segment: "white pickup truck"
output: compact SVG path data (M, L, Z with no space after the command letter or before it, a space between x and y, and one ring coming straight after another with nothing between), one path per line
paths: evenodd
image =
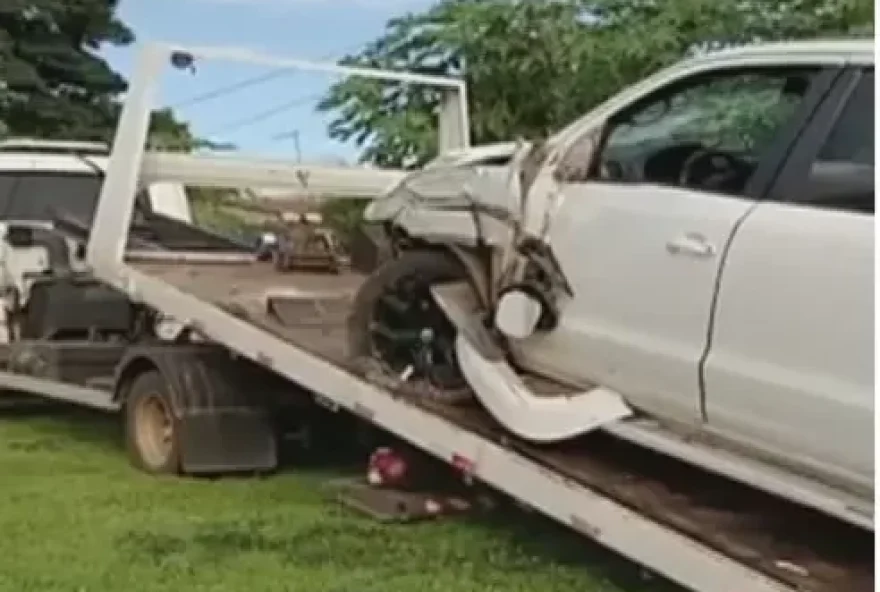
M556 443L598 428L873 530L874 424L874 45L872 39L759 45L696 57L662 71L616 95L543 143L480 148L481 153L446 159L412 175L367 208L366 219L383 225L395 246L396 257L375 271L360 291L349 323L351 356L380 362L382 371L400 380L424 384L424 395L464 401L473 396L513 435L535 442ZM548 392L525 378L527 370L572 388Z

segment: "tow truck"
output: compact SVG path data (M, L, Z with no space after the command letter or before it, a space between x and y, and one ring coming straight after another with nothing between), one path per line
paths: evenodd
M394 435L418 449L684 587L703 592L861 592L873 589L873 533L596 431L552 446L525 441L507 432L481 406L448 404L443 398L414 397L406 390L382 381L351 360L346 351L346 319L364 276L352 271L338 274L280 273L245 246L185 224L172 224L137 198L143 188L158 182L227 187L300 186L305 175L315 186L359 196L379 195L401 178L402 173L317 167L268 160L146 152L144 146L161 70L168 63L189 65L196 59L223 58L283 67L304 67L304 62L227 49L148 45L142 49L122 112L93 215L86 222L59 215L48 226L10 220L4 221L4 313L7 332L0 383L8 391L23 391L124 415L127 448L136 466L155 474L211 474L240 471L272 471L277 465L278 418L307 416L314 406L350 416ZM465 87L461 80L329 65L323 69L347 75L430 85L441 89L440 150L465 150L469 145ZM564 388L542 377L524 376L534 391Z

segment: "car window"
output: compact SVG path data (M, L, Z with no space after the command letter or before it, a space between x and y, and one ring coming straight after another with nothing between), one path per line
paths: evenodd
M842 109L811 167L805 189L799 192L798 202L812 206L873 215L875 206L874 163L874 95L874 73L872 69L863 75Z
M19 175L17 172L11 171L5 171L0 174L0 212L4 211L11 200L18 181Z
M4 204L0 214L5 219L51 221L59 212L86 223L91 223L102 183L102 178L94 174L30 171L19 174L17 185L11 199Z
M648 183L677 186L739 195L744 194L747 184L758 164L764 151L791 120L805 99L814 71L792 68L717 72L681 82L653 93L611 120L591 177L600 181Z
M817 160L821 162L844 162L874 166L874 117L875 103L874 72L870 71L861 78L846 104L821 150Z

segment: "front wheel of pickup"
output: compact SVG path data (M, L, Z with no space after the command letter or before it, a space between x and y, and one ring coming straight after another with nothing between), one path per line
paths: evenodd
M387 261L372 273L359 290L348 323L348 343L350 356L357 361L365 361L378 367L380 372L394 381L402 381L408 391L446 403L457 404L471 400L471 391L460 370L455 352L456 330L435 301L430 291L430 285L466 279L466 272L454 257L442 251L420 250L407 252L398 258Z

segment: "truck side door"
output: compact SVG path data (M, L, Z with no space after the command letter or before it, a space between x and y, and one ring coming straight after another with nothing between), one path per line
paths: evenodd
M856 493L873 492L874 367L874 67L848 71L837 84L801 138L771 192L772 199L758 206L743 222L731 244L720 280L709 351L703 368L708 424L712 430Z
M647 92L606 121L592 161L584 178L567 180L562 185L563 202L554 217L549 236L551 246L574 291L573 299L565 304L557 329L514 345L524 365L568 380L598 383L622 393L632 405L673 421L702 424L699 369L709 332L710 313L723 252L737 225L763 195L769 178L822 93L821 84L837 74L817 68L794 66L716 68L683 77Z

